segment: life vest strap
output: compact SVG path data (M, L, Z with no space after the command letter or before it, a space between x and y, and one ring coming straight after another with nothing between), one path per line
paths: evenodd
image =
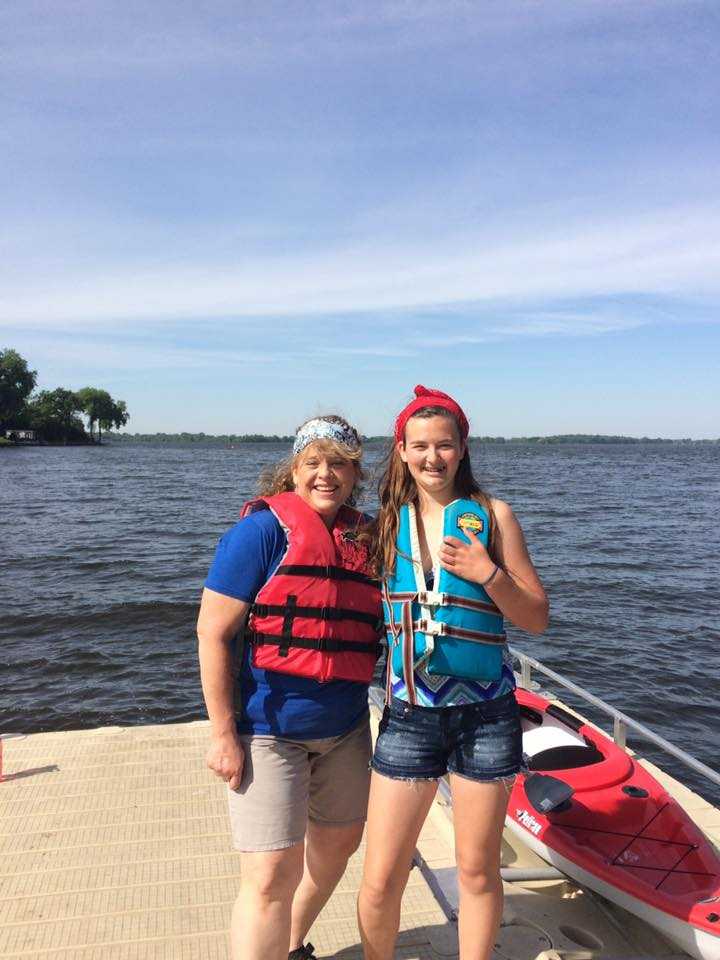
M385 693L385 705L390 703L392 687L391 682L391 669L390 664L395 644L399 642L400 627L395 625L394 609L389 596L387 581L383 580L381 588L388 612L390 618L388 644Z
M382 628L382 619L374 614L350 609L327 607L301 606L292 604L292 618L299 618L318 619L322 621L341 621L346 620L365 623L375 627L379 632ZM262 618L269 616L285 616L288 608L286 605L277 605L257 603L252 605L251 612L256 616Z
M380 587L380 581L370 577L358 571L349 570L345 568L332 565L325 566L317 565L309 565L290 564L278 566L274 575L286 575L345 581L357 582L376 587Z
M495 615L502 616L501 611L494 604L468 597L442 592L428 590L424 591L388 593L389 602L405 603L409 601L428 606L454 606Z
M425 619L411 621L412 632L419 632L433 636L443 636L453 638L471 640L479 642L495 644L502 644L506 642L506 633L497 634L468 629L438 621ZM392 630L392 625L387 621L385 626L388 631Z
M502 617L502 613L496 605L492 603L452 594L445 594L447 604L450 605L492 614Z
M280 647L279 656L288 656L287 647L294 647L331 653L340 652L350 652L379 655L381 648L379 643L358 643L335 638L323 638L291 637L288 643L286 638L280 635L251 632L245 634L247 641L257 646L274 645Z
M412 618L412 606L410 602L405 602L402 608L402 635L403 667L409 702L415 706L417 701L414 672L415 667L414 660L414 632ZM388 674L391 668L388 667Z

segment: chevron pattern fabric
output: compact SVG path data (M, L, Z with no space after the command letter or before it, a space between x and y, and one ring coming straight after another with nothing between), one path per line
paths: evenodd
M443 707L467 705L500 697L514 690L516 686L511 657L505 648L503 656L503 667L500 679L488 683L429 674L421 667L415 670L416 701L418 705L426 707ZM393 673L391 677L391 689L392 695L409 703L406 684Z

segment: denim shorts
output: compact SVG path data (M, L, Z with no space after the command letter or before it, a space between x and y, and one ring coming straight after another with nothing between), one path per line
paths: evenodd
M371 767L380 774L394 779L421 780L437 779L449 772L477 781L488 782L514 777L523 767L522 736L518 706L513 692L498 698L466 705L435 708L414 706L394 697L384 710Z

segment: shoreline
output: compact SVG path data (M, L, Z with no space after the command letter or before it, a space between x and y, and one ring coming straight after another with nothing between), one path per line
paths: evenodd
M135 446L156 446L171 445L188 446L199 445L228 447L243 446L292 444L293 437L261 436L236 436L193 434L157 434L153 435L135 434L109 437L100 442L95 441L62 443L42 441L12 441L0 437L0 448L50 447L54 448L71 447L101 447L122 445ZM672 445L693 446L710 446L720 444L720 438L663 438L593 435L552 435L546 436L512 437L470 436L469 441L485 444L504 445L565 446L666 446ZM365 444L386 444L390 442L390 437L372 436L362 438Z
M42 440L11 440L6 437L0 437L0 447L96 447L113 446L117 444L160 446L167 444L223 446L241 446L265 444L291 444L295 437L272 434L260 434L164 433L115 433L108 431L101 440L90 439L65 442L58 442ZM503 445L574 446L653 446L679 444L684 446L720 444L720 437L632 437L619 434L581 433L562 433L543 436L536 435L524 437L498 437L471 435L468 440L478 443ZM390 442L390 436L362 436L364 444L386 444Z
M720 444L720 438L671 438L655 437L574 433L570 434L536 435L512 437L481 435L470 435L469 440L484 443L509 444L660 444ZM192 443L224 443L231 444L292 443L295 436L248 434L241 435L194 433L185 432L177 433L145 433L123 434L108 432L106 442L135 443L164 443L169 442ZM363 443L388 443L391 438L385 435L362 435Z

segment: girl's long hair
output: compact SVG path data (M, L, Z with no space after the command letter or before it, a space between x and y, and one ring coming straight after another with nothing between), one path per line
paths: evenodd
M395 567L396 555L396 542L400 521L400 508L405 504L418 501L417 487L406 464L402 461L394 439L385 460L385 468L379 483L380 510L376 526L375 548L373 558L376 571L387 577ZM486 511L489 518L489 540L488 551L494 562L500 564L498 557L497 526L490 496L483 490L473 475L468 448L467 444L455 477L455 491L458 498L476 500ZM435 416L443 416L453 421L460 437L460 429L457 420L449 411L441 407L427 406L414 413L410 419L425 419Z
M297 455L291 455L278 463L270 466L261 472L258 483L258 493L262 496L269 496L294 490L293 472L302 461L310 447L317 453L338 457L354 462L356 470L356 481L352 491L346 502L350 507L355 505L361 491L361 482L364 476L361 466L362 450L361 439L355 428L339 415L331 414L313 418L339 424L351 432L357 440L358 448L354 450L329 438L316 439ZM303 423L296 433L306 424Z

